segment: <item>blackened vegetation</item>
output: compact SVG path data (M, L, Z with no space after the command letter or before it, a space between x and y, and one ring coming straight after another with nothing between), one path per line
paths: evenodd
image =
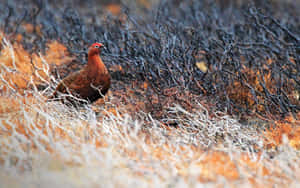
M120 81L129 82L133 80L140 80L148 82L152 92L158 96L162 102L167 97L164 91L169 88L177 88L178 92L188 91L199 96L205 96L216 103L218 108L233 114L249 114L256 113L269 118L271 114L285 115L289 113L296 114L300 109L299 101L300 85L300 36L299 3L295 2L275 1L203 1L194 0L180 1L161 1L150 10L141 8L141 11L130 10L131 5L121 4L122 12L118 15L111 15L105 9L105 5L95 1L75 2L63 1L44 1L37 0L28 2L10 1L1 4L0 9L1 28L8 34L21 33L25 37L24 46L33 51L37 49L45 49L45 43L50 40L58 40L67 46L71 52L77 56L80 62L85 62L85 47L96 41L104 42L108 50L101 54L108 67L117 64L121 65L125 72L121 77L112 73L114 78ZM20 26L23 22L41 26L42 35L37 34L35 30L32 34L25 33ZM203 72L196 66L196 62L203 62L208 70Z

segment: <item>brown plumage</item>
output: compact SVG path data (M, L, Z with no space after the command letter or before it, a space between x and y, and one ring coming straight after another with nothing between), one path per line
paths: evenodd
M88 53L88 62L86 66L82 69L76 72L71 74L62 80L58 85L55 91L49 99L53 99L62 98L68 100L66 101L75 102L75 97L78 99L85 99L78 102L83 102L86 100L92 103L93 102L102 97L106 94L110 86L110 75L106 67L99 56L101 48L104 47L101 43L95 43L90 46ZM64 94L72 94L74 97L69 96Z

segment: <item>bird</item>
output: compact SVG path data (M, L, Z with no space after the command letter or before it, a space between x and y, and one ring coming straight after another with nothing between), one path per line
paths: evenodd
M64 103L69 101L72 104L77 101L79 103L88 103L86 102L92 103L98 99L103 97L108 91L110 87L111 82L111 78L108 70L102 60L100 56L101 50L105 48L103 44L96 42L89 47L88 54L88 61L86 65L80 70L76 72L72 73L63 79L57 86L53 94L48 99L56 99L60 100Z

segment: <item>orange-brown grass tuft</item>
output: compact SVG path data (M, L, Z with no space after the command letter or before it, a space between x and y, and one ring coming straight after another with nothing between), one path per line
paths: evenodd
M274 74L271 69L272 65L276 63L270 59L266 59L266 63L259 69L251 69L244 66L241 73L243 74L242 76L237 73L236 77L237 76L241 76L240 80L234 81L233 85L228 85L225 91L229 91L228 94L229 98L234 101L234 103L239 105L243 108L248 110L253 113L264 114L268 117L275 119L274 114L274 109L278 109L278 104L272 103L274 102L270 100L266 100L266 96L277 95L278 90L277 86L280 79L277 74ZM288 98L295 106L300 104L297 98L297 94L294 90L296 84L294 80L289 79L280 87L286 94ZM284 70L287 67L283 67Z
M7 92L8 88L21 92L25 90L26 88L41 84L43 82L50 80L49 75L49 71L52 65L60 65L70 61L73 59L69 54L65 46L56 41L52 41L48 43L45 57L41 54L30 54L18 43L11 44L4 38L2 41L3 48L0 52L0 59L1 65L0 70L1 74L0 81L0 85L2 85L2 90Z
M288 144L292 147L298 150L300 150L300 122L299 117L300 119L300 113L298 113L297 116L298 119L291 115L286 117L284 120L277 121L272 125L270 129L269 129L265 132L266 140L266 147L269 148L275 148L283 144ZM289 143L284 143L284 141L288 142Z

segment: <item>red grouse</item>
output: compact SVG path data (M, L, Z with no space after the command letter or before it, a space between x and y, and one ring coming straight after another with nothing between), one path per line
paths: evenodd
M77 99L80 99L79 102L89 101L91 103L104 96L107 92L110 86L111 81L110 80L110 75L106 67L101 59L99 55L101 50L104 46L100 43L95 43L90 46L88 53L88 62L86 66L80 70L69 75L60 82L52 96L50 97L51 99L56 98L65 99L68 101L73 102ZM72 96L69 95L72 94Z

